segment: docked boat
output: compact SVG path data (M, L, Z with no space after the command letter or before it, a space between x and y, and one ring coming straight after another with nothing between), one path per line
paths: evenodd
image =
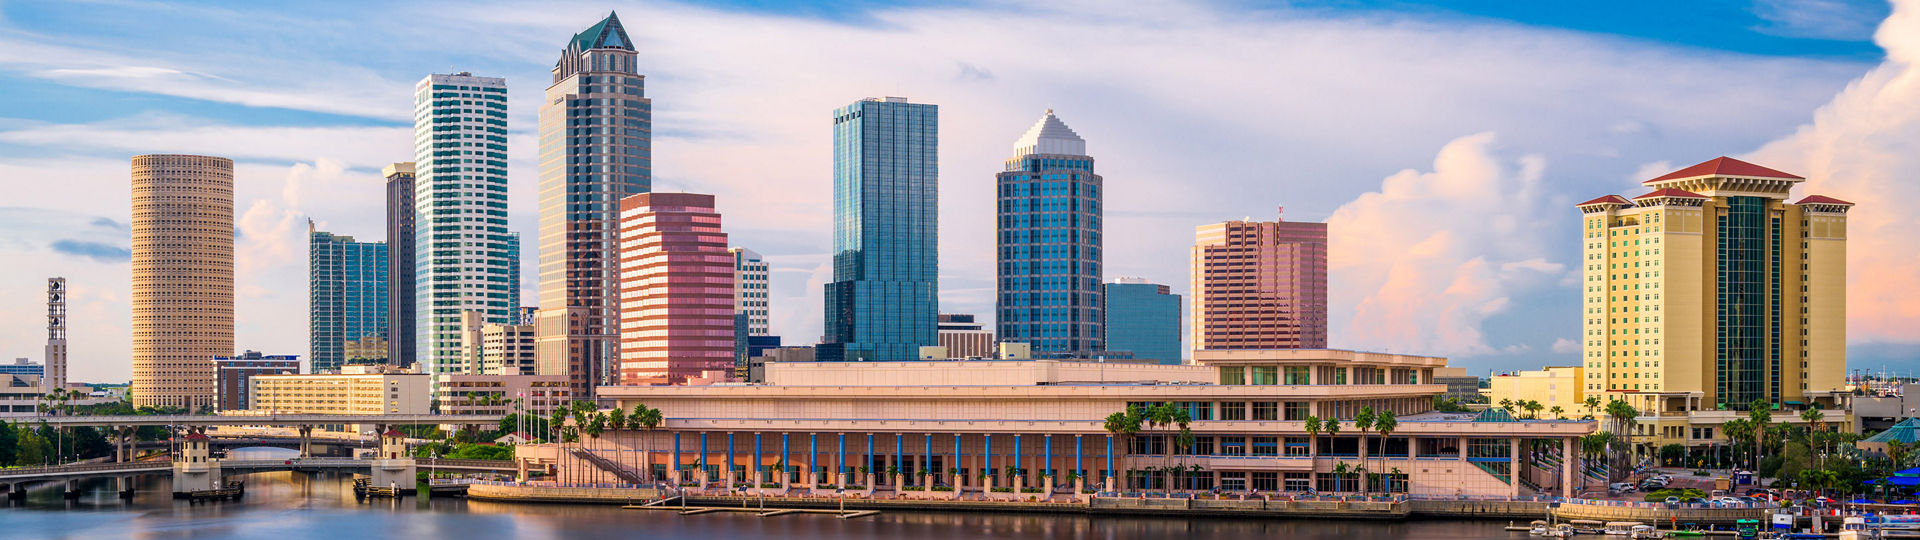
M1630 529L1629 537L1633 539L1658 539L1665 538L1665 534L1655 527L1648 525L1636 525Z
M1569 523L1575 532L1579 534L1594 534L1596 535L1605 533L1604 522L1593 520L1570 520Z
M1606 522L1603 531L1606 535L1613 536L1631 536L1636 527L1645 526L1640 522Z

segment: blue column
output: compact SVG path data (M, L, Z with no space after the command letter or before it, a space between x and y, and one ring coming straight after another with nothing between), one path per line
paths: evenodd
M1052 471L1053 464L1051 460L1051 434L1043 434L1043 443L1044 447L1043 454L1042 477L1049 476Z
M795 467L790 461L791 454L790 449L790 433L782 433L782 439L781 444L782 454L778 462L787 471L792 471ZM789 472L781 472L783 482L787 479L793 477Z
M1112 435L1107 435L1106 458L1107 475L1112 476L1118 476L1114 468L1114 444Z
M932 465L931 459L933 455L932 448L932 437L930 433L924 434L924 452L922 459L925 469L937 477L941 471L934 471Z
M913 475L905 461L904 446L904 434L900 433L896 433L896 447L894 457L894 466L899 469L903 475L910 476Z
M1021 435L1016 433L1013 436L1011 456L1012 456L1012 465L1016 470L1016 474L1019 474L1018 470L1021 468Z
M953 435L954 439L954 449L952 462L949 468L958 469L963 459L963 455L961 447L962 435L957 433Z
M680 470L681 438L681 434L677 432L672 434L672 439L671 443L672 451L670 471L670 476L678 473L671 472ZM679 481L679 478L675 478L676 485Z
M838 459L837 464L840 474L847 474L846 457L846 438L843 432L838 435Z
M810 468L808 478L810 483L814 481L812 474L819 471L817 440L817 433L809 433L809 450L810 454L808 464ZM814 487L810 484L809 487Z
M870 432L867 437L867 448L866 457L860 467L871 467L874 461L873 458L874 453L875 435Z
M754 453L752 458L751 470L756 472L765 471L762 447L762 434L759 432L754 432Z
M1073 472L1080 475L1084 478L1085 475L1082 462L1083 452L1082 436L1077 433L1074 437L1074 444L1075 448L1074 459Z
M700 434L700 454L695 461L698 465L700 470L700 478L707 478L707 468L712 464L706 460L709 459L708 446L708 439L706 431Z
M732 432L728 432L727 437L726 454L724 460L724 465L723 478L729 478L735 464L735 434Z
M983 454L984 458L981 472L987 474L994 474L994 469L992 459L991 434L983 434Z

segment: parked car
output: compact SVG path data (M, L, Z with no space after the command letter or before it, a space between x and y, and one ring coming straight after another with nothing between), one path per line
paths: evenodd
M1635 490L1635 485L1627 482L1622 482L1609 485L1609 491L1624 492L1631 492Z
M1678 505L1681 501L1680 497L1672 496L1668 496L1664 502L1670 507Z

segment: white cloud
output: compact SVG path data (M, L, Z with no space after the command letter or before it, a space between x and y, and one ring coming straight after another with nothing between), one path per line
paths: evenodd
M1842 0L1754 0L1751 10L1755 15L1765 20L1766 24L1754 26L1755 31L1786 37L1838 40L1855 40L1867 38L1873 33L1874 25L1884 14L1882 7L1870 2Z
M1812 115L1812 121L1791 134L1766 145L1744 159L1809 178L1798 194L1821 194L1859 203L1848 215L1849 340L1857 342L1915 342L1914 329L1920 328L1920 299L1910 292L1920 278L1920 215L1908 207L1920 194L1920 96L1920 0L1901 0L1875 35L1877 43L1887 51L1887 62L1855 81Z
M1554 353L1565 354L1576 354L1581 352L1583 348L1581 344L1574 340L1566 338L1559 338L1553 342L1551 349Z
M1514 294L1529 281L1551 282L1567 270L1563 265L1546 261L1549 240L1540 190L1544 174L1544 159L1529 155L1510 160L1498 155L1494 134L1485 133L1458 138L1439 150L1431 172L1403 171L1385 179L1379 191L1367 193L1336 210L1328 220L1336 346L1451 355L1476 355L1515 350L1505 344L1487 344L1481 325L1485 320L1512 308Z

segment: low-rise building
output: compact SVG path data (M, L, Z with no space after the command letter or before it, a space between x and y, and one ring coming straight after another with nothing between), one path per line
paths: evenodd
M1596 430L1588 420L1515 420L1507 416L1434 412L1431 402L1447 388L1431 381L1445 358L1295 348L1291 350L1200 350L1190 365L1168 365L1074 361L772 362L765 365L765 383L703 386L605 386L596 393L626 409L640 403L662 410L666 421L659 430L604 432L588 450L611 462L661 478L683 476L742 480L755 473L775 477L778 470L799 484L855 482L868 471L881 475L880 483L925 486L927 473L938 484L978 492L983 486L1050 485L1057 491L1074 489L1077 477L1090 489L1357 492L1359 476L1349 471L1361 466L1383 477L1371 490L1436 495L1570 495L1584 477L1574 472L1575 459L1529 460L1524 452L1537 449L1560 456L1577 456L1576 439ZM1112 431L1105 419L1128 408L1170 402L1188 413L1191 445L1181 445L1177 427L1148 425L1137 432ZM1393 412L1398 424L1387 434L1353 428L1353 420L1366 409ZM603 475L577 462L561 478L596 479ZM1305 427L1313 417L1342 423L1338 435ZM889 470L906 471L905 478L888 480Z
M938 320L938 346L944 348L944 358L964 359L969 358L989 358L993 357L994 341L994 332L985 329L984 325L975 321L975 316L971 314L940 314Z
M1457 400L1462 403L1478 403L1484 401L1485 396L1480 393L1482 379L1477 376L1468 374L1464 368L1453 367L1435 368L1433 376L1433 383L1447 385L1447 390L1441 397Z
M444 377L435 389L435 401L439 414L513 414L522 412L542 417L550 414L557 407L564 406L574 400L567 375L450 375Z
M535 327L531 324L513 325L487 324L482 327L479 364L481 373L491 375L536 375L536 368L534 349Z
M380 365L347 365L337 374L256 375L251 377L250 408L236 414L267 414L286 413L309 414L396 415L426 414L430 412L429 376ZM375 426L359 425L350 427L338 426L333 427L367 434Z
M1522 371L1498 374L1489 378L1489 387L1485 390L1486 401L1493 407L1501 407L1504 402L1513 404L1512 414L1519 416L1556 417L1581 417L1589 413L1598 414L1598 411L1588 411L1584 401L1587 395L1582 367L1577 366L1547 367L1540 370ZM1539 411L1527 411L1520 403L1537 402L1541 407ZM1552 412L1557 406L1559 413Z
M299 374L300 362L298 355L266 355L256 351L246 351L240 355L214 358L217 387L215 405L216 410L236 410L249 408L250 378L260 375L276 375Z

